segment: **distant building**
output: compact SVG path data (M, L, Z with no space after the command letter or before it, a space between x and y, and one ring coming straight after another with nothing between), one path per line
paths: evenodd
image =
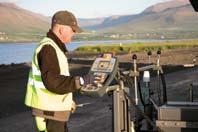
M119 38L119 34L114 34L109 36L112 38Z
M161 39L165 39L165 38L162 34L160 38Z
M0 37L0 40L4 40L4 37Z
M6 33L4 32L0 32L1 35L4 35Z

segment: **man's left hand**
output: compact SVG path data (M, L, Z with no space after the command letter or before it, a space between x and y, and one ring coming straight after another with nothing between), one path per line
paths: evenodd
M73 114L76 110L76 103L73 101L71 109L71 111Z

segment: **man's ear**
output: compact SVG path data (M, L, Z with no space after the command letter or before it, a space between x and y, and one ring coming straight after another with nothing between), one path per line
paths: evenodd
M198 0L190 0L190 2L195 11L198 12Z
M59 27L59 34L61 34L62 36L64 28L63 27Z

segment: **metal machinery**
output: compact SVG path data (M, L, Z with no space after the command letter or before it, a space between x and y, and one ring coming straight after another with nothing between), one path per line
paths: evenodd
M158 114L158 121L157 119L156 124L162 131L177 132L197 132L198 130L198 102L193 102L193 89L195 89L195 87L198 87L198 83L196 82L194 83L192 83L191 86L189 94L190 100L192 102L167 102L157 108ZM189 0L192 6L197 13L198 10L198 1L196 0Z
M136 62L137 56L133 54L133 68L127 71L119 69L118 64L118 58L114 57L110 54L105 54L101 57L96 58L90 70L89 74L93 74L95 77L100 76L100 80L94 84L90 84L82 88L83 93L90 96L95 97L101 97L107 93L112 93L113 97L113 132L126 132L153 131L176 132L194 132L198 131L198 102L167 102L166 84L165 79L162 68L160 65L160 56L161 52L159 51L157 52L158 58L156 64L152 64L142 67L138 68ZM155 74L157 79L157 86L155 89L151 88L150 83L152 79L150 78L150 74ZM113 80L113 79L117 79L117 84L109 86ZM151 52L147 53L150 59Z
M127 71L120 70L118 66L119 63L117 58L111 55L107 54L100 57L95 60L93 64L89 73L99 77L100 75L101 78L97 83L88 85L81 89L86 95L97 97L101 97L105 94L111 92L113 96L113 132L134 132L147 131L178 132L198 132L198 102L194 102L193 97L193 89L197 88L198 86L197 82L191 84L190 93L190 102L169 102L167 99L166 83L162 68L160 64L160 56L161 52L159 50L157 53L158 58L156 64L152 64L142 67L138 68L136 62L137 56L133 54L133 68ZM152 74L155 73L157 80L157 87L153 89L150 84L153 78L150 78L150 74ZM195 11L198 11L198 0L190 0L191 3ZM117 85L109 86L115 77L117 81ZM150 60L151 52L148 52L149 63L151 62Z
M118 74L118 58L114 57L113 58L111 54L105 54L101 57L97 58L96 59L93 64L89 73L90 74L92 74L96 76L100 76L101 78L101 80L95 84L86 85L88 86L82 88L83 93L90 96L95 97L101 97L105 94L109 92L113 92L113 132L131 132L130 116L129 109L129 103L130 105L129 99L126 95L124 89L124 85L122 80L121 79L117 85L109 86L109 85L113 80L116 76L120 76Z

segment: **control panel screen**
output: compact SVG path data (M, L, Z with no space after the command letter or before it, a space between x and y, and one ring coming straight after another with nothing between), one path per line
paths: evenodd
M101 70L108 69L110 64L110 61L100 61L98 65L98 70Z
M102 58L97 58L94 62L93 66L92 64L91 72L106 72L111 73L113 71L116 60L115 58L108 59Z

